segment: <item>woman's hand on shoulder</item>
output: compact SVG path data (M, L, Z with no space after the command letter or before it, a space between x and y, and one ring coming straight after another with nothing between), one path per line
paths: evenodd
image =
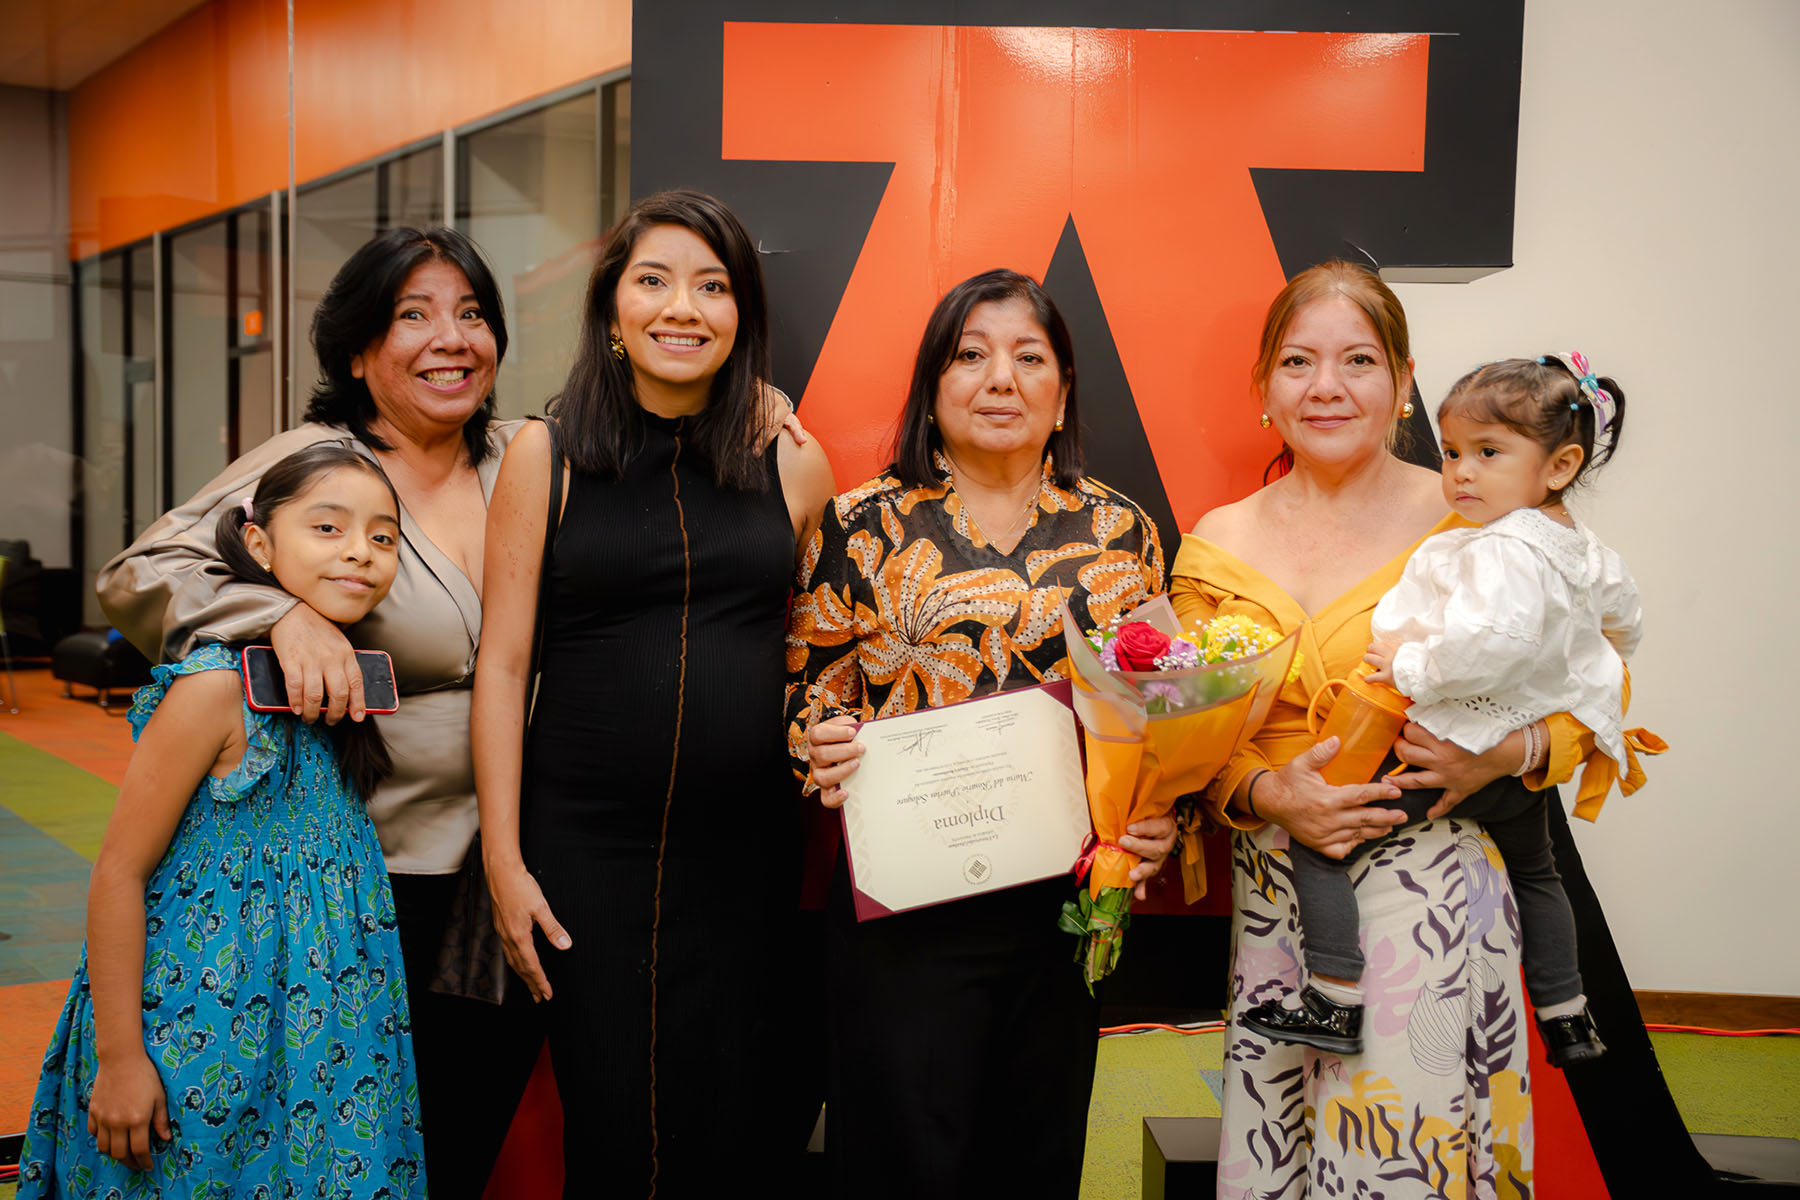
M839 808L847 797L842 783L857 767L866 747L855 739L860 725L854 717L841 716L813 724L807 731L808 753L812 780L818 785L820 802L827 808Z
M155 1066L140 1046L117 1061L101 1061L97 1070L88 1109L87 1129L96 1138L97 1151L137 1170L149 1170L152 1165L152 1135L166 1143L172 1138L165 1087Z
M1386 780L1361 785L1339 786L1327 782L1319 772L1336 756L1340 740L1333 736L1307 750L1278 770L1255 778L1254 795L1255 815L1284 827L1293 838L1329 857L1342 858L1362 842L1379 838L1407 820L1407 814L1400 810L1366 807L1399 798L1400 789Z
M798 447L807 446L811 439L797 415L797 406L783 390L765 381L757 383L761 433L756 444L760 450L766 448L769 442L785 432L791 445Z
M1522 764L1524 753L1524 736L1516 730L1486 752L1475 754L1452 742L1437 738L1421 726L1410 722L1404 726L1401 738L1396 744L1395 753L1411 770L1393 777L1400 787L1408 789L1443 788L1443 796L1426 814L1431 820L1444 816L1463 800L1495 780L1514 773Z
M362 677L353 646L338 626L302 602L294 605L270 630L270 642L282 669L292 710L309 724L323 717L332 726L347 716L361 722L366 714Z
M552 999L552 990L536 950L534 930L541 927L547 940L558 949L566 950L573 944L570 936L556 920L536 880L520 859L504 865L492 862L485 864L487 883L493 904L493 918L509 965L524 981L535 1002Z

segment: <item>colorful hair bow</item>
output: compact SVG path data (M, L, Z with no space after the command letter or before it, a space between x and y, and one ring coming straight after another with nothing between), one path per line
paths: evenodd
M1596 410L1595 434L1597 439L1611 428L1616 410L1616 404L1611 394L1599 384L1597 377L1585 355L1579 351L1572 351L1554 356L1575 378L1581 391Z

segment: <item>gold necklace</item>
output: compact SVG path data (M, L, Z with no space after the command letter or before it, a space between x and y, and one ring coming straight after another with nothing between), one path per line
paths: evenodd
M1041 475L1033 481L1031 491L1018 515L1010 522L1002 538L990 537L987 531L982 529L973 512L964 502L964 511L968 513L971 524L980 531L988 544L997 548L1000 541L1010 542L1015 550L1018 541L1029 526L1032 511L1038 504L1041 494ZM960 492L956 482L957 468L946 451L945 460L950 466L952 488Z
M1004 539L988 538L989 545L997 545L1000 540L1004 540L1012 544L1014 549L1029 525L1032 511L1036 507L1039 497L1036 489L1026 502L1024 507L1009 525Z

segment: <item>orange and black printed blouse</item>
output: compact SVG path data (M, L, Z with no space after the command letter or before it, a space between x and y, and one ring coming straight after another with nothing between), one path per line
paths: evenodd
M833 499L801 562L787 639L789 745L801 779L807 777L806 732L812 723L847 714L864 719L913 711L1063 678L1067 669L1060 615L1065 598L1083 628L1100 628L1162 591L1164 562L1155 527L1134 502L1097 481L1083 479L1070 489L1057 486L1047 460L1031 522L1011 554L998 553L963 509L940 456L938 482L910 488L890 470Z

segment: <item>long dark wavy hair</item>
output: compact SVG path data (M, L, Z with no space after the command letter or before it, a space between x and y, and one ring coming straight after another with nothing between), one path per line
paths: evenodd
M589 285L579 346L564 387L547 407L560 423L569 460L577 469L617 480L642 443L644 425L631 363L612 354L608 340L617 317L617 287L639 239L654 226L671 225L690 230L709 246L726 268L739 319L732 351L712 381L707 407L689 421L689 440L720 486L759 492L769 485L760 447L762 381L770 378L767 311L763 278L752 239L732 211L715 197L689 189L655 193L637 202L606 235Z
M937 304L928 319L916 358L907 398L896 430L892 470L909 486L925 486L938 481L932 455L943 446L941 435L933 419L940 377L951 364L969 314L979 303L1023 300L1046 333L1067 390L1063 413L1063 428L1052 433L1046 447L1052 459L1057 486L1070 489L1081 479L1085 464L1081 447L1077 380L1071 334L1053 300L1036 280L1015 271L995 268L955 285Z
M311 321L311 338L323 375L310 396L305 421L347 426L364 445L383 450L392 448L369 428L378 415L367 384L352 373L352 359L385 334L394 320L394 303L411 272L426 262L439 261L463 273L495 341L496 372L509 344L503 304L495 278L476 246L460 232L442 226L424 230L412 227L395 228L377 235L352 254L330 283ZM479 465L491 452L487 430L495 415L495 393L491 390L463 427L464 446L471 465Z
M270 467L259 481L252 503L254 515L247 514L241 505L232 505L222 513L215 528L216 549L222 562L240 579L282 590L277 577L258 563L246 545L244 529L252 523L269 532L269 522L280 509L307 490L320 477L333 470L349 468L365 471L380 479L394 500L396 514L400 505L391 483L373 463L341 443L321 442L295 452ZM344 720L329 728L342 778L367 801L379 783L393 772L392 761L375 718L367 716L361 723Z

